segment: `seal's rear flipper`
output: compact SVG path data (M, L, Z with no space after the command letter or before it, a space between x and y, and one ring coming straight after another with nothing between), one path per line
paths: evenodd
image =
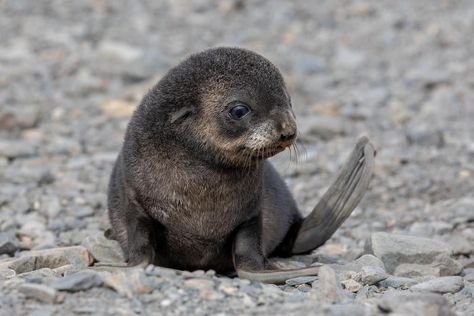
M316 267L310 267L298 269L278 270L274 270L255 271L245 270L241 268L237 267L236 271L239 278L243 278L264 283L277 284L284 284L286 280L298 277L305 276L314 276L318 275L320 267L314 266Z
M363 197L368 187L373 172L375 151L367 137L361 137L358 141L354 149L349 158L345 163L338 177L326 192L310 214L303 220L292 249L292 254L304 253L312 250L320 246L326 242L351 213Z

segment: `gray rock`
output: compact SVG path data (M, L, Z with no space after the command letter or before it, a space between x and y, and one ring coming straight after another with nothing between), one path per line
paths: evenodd
M424 146L434 146L440 148L445 145L445 141L443 132L439 130L434 130L415 128L409 128L406 133L406 137L409 144L414 144Z
M45 285L39 284L28 283L24 283L18 287L18 291L23 294L28 298L33 298L45 303L54 303L57 297L57 292L55 289Z
M406 289L417 283L417 281L413 279L409 278L393 276L388 276L387 278L379 282L380 287L391 288L397 288Z
M465 237L459 234L455 234L453 235L449 235L443 238L444 241L448 244L452 246L454 255L462 255L469 256L469 255L474 253L474 242L473 242L469 240Z
M24 140L20 140L0 140L0 157L3 157L11 159L18 158L23 158L30 157L36 154L36 146L32 143L28 141Z
M331 267L327 266L322 266L319 271L319 282L315 283L321 292L321 297L324 302L328 303L332 303L343 302L349 298L345 291L342 288L338 279L337 280L336 272Z
M364 266L366 267L362 267L360 274L360 279L364 285L372 285L377 283L387 278L388 276L384 269L374 266Z
M309 292L313 289L312 288L310 285L306 284L299 284L301 285L297 285L296 287L299 291L304 292Z
M16 276L19 278L24 279L29 282L35 282L35 280L38 280L38 283L42 283L44 281L58 279L56 278L60 276L60 274L51 269L47 268L43 268L36 270L19 274Z
M9 279L15 276L16 276L16 272L14 270L10 269L0 269L0 281L3 280Z
M348 279L341 282L341 283L345 289L353 293L355 293L359 291L362 288L362 284L352 279Z
M82 244L92 255L96 261L103 263L124 263L125 259L121 248L117 241L108 239L103 236L103 234L99 233L94 236L89 236L85 238Z
M448 245L440 241L425 238L403 235L399 235L380 232L372 234L366 246L366 252L372 253L377 257L381 259L388 273L394 273L398 266L402 264L415 264L430 265L438 271L441 276L457 274L461 271L462 267L454 260L450 257L452 253L452 248Z
M18 274L44 268L51 268L51 269L70 264L81 266L87 266L92 265L93 259L89 252L84 247L78 246L71 247L57 248L52 249L32 251L21 254L21 257L14 260L8 264L8 268L15 270Z
M318 276L306 276L302 277L298 277L286 280L285 283L288 285L294 286L303 284L310 283L318 279Z
M103 280L97 272L91 271L82 271L64 277L50 284L50 286L56 290L72 292L87 290L91 288L99 286L103 284Z
M37 123L39 118L38 115L39 114L35 106L22 105L21 109L18 107L10 109L7 111L0 111L0 129L25 129L34 127Z
M425 265L419 264L406 263L398 265L393 273L396 276L402 277L413 278L427 276L440 276L440 271L439 267L434 266L431 264L427 264Z
M464 271L465 275L464 276L465 281L474 283L474 271L470 271L468 272ZM470 270L474 270L474 269L468 269Z
M373 255L369 254L365 254L354 261L344 264L334 264L330 266L335 269L337 271L349 271L360 272L362 268L362 267L367 266L380 267L378 268L385 269L383 262L378 258Z
M104 278L104 285L129 298L131 298L135 295L142 295L152 293L154 289L155 285L146 275L142 269L138 268L131 268L130 270L124 271L119 271L112 274Z
M389 313L395 315L406 315L429 316L435 315L452 316L456 315L451 309L447 300L442 295L431 293L417 293L397 292L399 291L385 294L377 303L379 310L384 313Z
M443 294L448 293L455 293L461 290L464 286L463 278L459 276L447 276L445 277L441 277L419 283L411 287L411 290L415 291L426 292L431 292Z
M18 243L16 238L10 234L4 233L0 233L0 255L5 254L9 255L13 255L18 249Z
M221 293L215 290L215 283L212 281L207 279L195 278L191 278L193 279L188 279L184 281L183 285L187 288L194 289L198 290L201 298L209 300L214 300L222 298L223 296Z

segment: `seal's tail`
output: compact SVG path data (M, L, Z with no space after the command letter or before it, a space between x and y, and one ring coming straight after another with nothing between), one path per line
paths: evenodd
M373 173L375 152L374 148L367 137L363 136L358 141L350 156L343 166L339 175L310 214L303 221L299 229L291 251L294 254L304 253L312 250L324 244L342 224L358 204L364 195L367 189Z

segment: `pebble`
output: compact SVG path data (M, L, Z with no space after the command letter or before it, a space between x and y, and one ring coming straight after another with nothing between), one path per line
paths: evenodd
M57 292L55 289L45 285L39 284L28 283L24 283L18 287L18 291L24 295L29 298L33 298L45 303L54 303L57 297Z
M443 294L448 293L455 293L461 290L464 286L463 278L459 276L445 276L447 277L442 277L422 282L412 286L411 290L415 291L426 292L431 292Z
M361 268L360 277L360 279L364 285L373 285L383 280L385 280L388 276L384 269L381 268L376 266L365 266Z
M95 272L91 271L82 271L64 277L53 282L50 286L56 290L72 292L83 291L95 287L102 285L103 281L99 274Z
M337 278L336 273L331 267L327 266L322 266L319 271L319 282L316 283L321 293L322 300L327 303L335 303L344 301L348 299L348 297L342 288Z
M28 141L24 140L0 140L0 157L3 157L11 159L20 158L25 158L33 156L36 154L36 149L34 144Z
M394 273L397 268L403 264L418 264L429 265L434 269L432 273L442 276L458 274L462 268L457 262L450 257L453 251L449 245L443 242L426 238L404 235L389 234L382 232L378 232L372 234L370 239L366 245L366 251L373 254L380 259L381 259L388 273ZM409 274L399 272L395 275L404 276L412 276ZM408 268L405 265L404 269Z
M368 266L378 267L382 269L385 269L383 262L378 258L373 255L367 254L365 254L360 257L354 261L346 263L347 264L335 264L330 267L332 267L336 270L342 270L349 271L360 272L363 267Z
M0 233L0 255L5 254L9 255L13 255L18 249L18 243L15 237L10 235L11 234L4 233Z
M452 316L456 315L452 311L446 298L438 294L430 293L420 293L412 292L414 293L400 292L393 292L385 294L377 303L380 312L397 315L417 315L424 316L441 315Z
M388 276L387 278L379 282L380 287L391 288L400 288L405 289L409 288L413 285L418 283L416 280L409 278L393 276Z
M3 280L9 279L15 276L16 276L16 272L14 270L10 269L0 269L0 281Z
M353 293L355 293L359 291L362 287L362 284L352 279L348 279L341 282L341 283L345 289Z
M8 264L8 268L15 270L17 274L37 270L43 268L57 268L61 266L70 264L82 266L87 266L92 265L93 259L89 252L84 247L78 246L71 247L67 247L33 251L28 252Z
M82 246L88 250L95 260L99 262L112 264L115 263L124 263L125 259L121 248L117 241L108 239L104 237L102 233L99 233L94 236L87 236L82 243Z
M158 279L153 279L153 281L147 277L143 270L139 268L129 268L129 270L115 272L103 278L104 280L104 285L129 298L131 298L135 295L140 295L152 293L154 289L159 283Z

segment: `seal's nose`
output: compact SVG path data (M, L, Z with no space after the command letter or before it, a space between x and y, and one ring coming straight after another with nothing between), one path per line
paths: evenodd
M294 139L296 136L296 132L293 130L289 131L287 131L281 134L280 139L282 141L288 141Z
M289 141L294 139L295 137L296 139L296 128L293 124L283 123L281 127L283 127L282 128L280 136L280 141Z

